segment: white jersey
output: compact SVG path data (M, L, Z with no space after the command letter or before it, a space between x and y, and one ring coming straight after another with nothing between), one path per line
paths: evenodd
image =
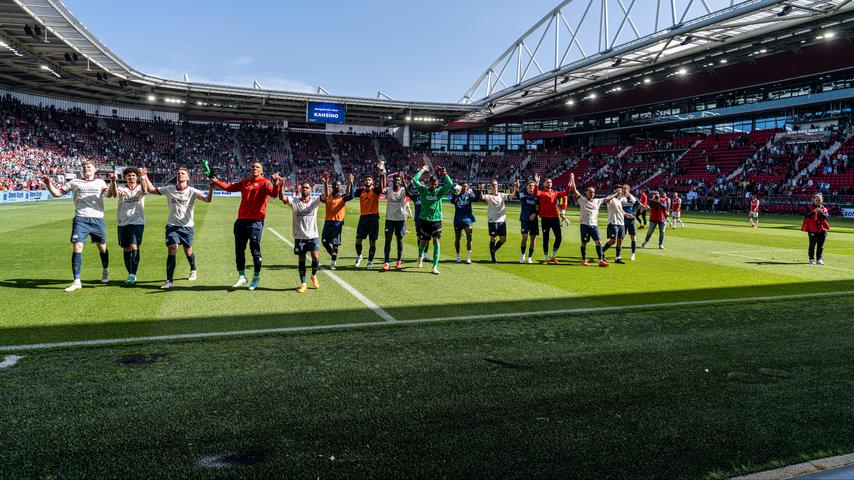
M135 189L131 189L125 186L117 186L117 193L118 202L117 211L117 222L118 226L136 225L144 225L146 222L144 212L144 203L145 191L138 183Z
M300 198L290 197L289 202L292 208L293 217L292 218L292 227L293 235L295 240L307 240L319 237L317 227L317 210L321 202L319 197L311 197L305 202Z
M159 187L158 192L162 195L166 196L169 211L167 225L181 227L194 227L194 207L196 199L206 198L203 192L193 187L189 186L182 190L179 190L173 185L163 187Z
M620 199L615 197L610 200L607 205L608 219L608 223L611 225L625 225L623 204Z
M104 218L104 204L103 200L107 189L107 185L105 181L101 179L94 179L90 181L79 179L75 179L68 182L65 187L66 191L72 192L75 209L75 216L79 217L96 218Z
M488 209L487 214L489 223L506 223L506 200L509 194L503 193L499 193L497 194L482 194L482 198L487 204Z
M406 189L401 187L398 192L394 192L393 188L388 188L385 195L386 201L386 219L390 221L406 221Z
M603 199L595 198L589 201L586 197L582 196L578 198L580 210L580 223L583 225L594 226L598 226L598 220L599 210L602 204Z

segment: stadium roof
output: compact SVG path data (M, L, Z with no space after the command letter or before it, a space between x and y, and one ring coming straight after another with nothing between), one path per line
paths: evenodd
M611 92L601 87L609 83L616 92L623 89L618 83L628 78L644 82L656 81L648 75L662 72L662 67L694 64L697 60L718 63L732 53L734 59L753 55L754 46L781 42L784 32L787 37L852 21L853 0L564 0L508 47L486 70L463 96L461 103L479 105L481 109L466 116L465 121L482 122L499 117L518 117L520 113L563 99L570 104ZM686 69L677 68L657 76L662 77L689 73ZM766 53L763 46L755 54Z
M476 106L459 104L400 101L386 97L377 99L329 95L324 92L309 94L169 80L145 74L130 67L96 38L58 0L0 0L0 85L13 90L100 104L107 104L165 111L176 111L192 117L305 121L307 101L311 100L345 103L347 124L382 125L396 125L407 123L407 117L411 117L410 123L435 126L476 110Z

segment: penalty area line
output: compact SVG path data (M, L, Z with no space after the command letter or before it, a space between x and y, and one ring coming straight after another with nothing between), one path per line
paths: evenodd
M135 343L199 339L225 337L262 335L266 334L314 332L332 330L346 330L393 325L418 325L443 322L526 317L589 313L602 313L641 310L682 306L697 306L736 303L844 296L853 295L854 291L839 291L798 294L701 300L663 303L566 309L472 315L466 316L436 317L390 322L380 321L343 324L317 325L245 330L195 333L140 337L101 339L34 344L0 346L0 352L10 352L72 347L117 345Z
M330 271L325 269L320 270L341 286L365 305L369 309L372 311L386 322L397 322L395 318L337 275ZM292 248L295 247L293 243L274 229L270 227L266 228L286 244Z

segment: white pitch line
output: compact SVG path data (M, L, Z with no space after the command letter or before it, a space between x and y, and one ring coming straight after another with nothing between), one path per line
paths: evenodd
M0 352L10 352L70 347L119 345L119 344L197 339L221 337L244 336L283 333L298 333L331 330L346 330L393 325L417 325L441 322L540 316L547 316L588 313L603 313L687 306L696 306L763 301L769 301L854 295L854 290L849 291L825 292L752 297L732 298L616 306L590 307L536 311L512 312L463 316L439 317L397 321L392 323L388 322L364 322L343 324L286 327L262 329L196 333L141 337L101 339L34 344L0 346Z
M325 269L320 270L345 289L365 305L365 306L387 322L396 322L397 320L391 315L334 273ZM274 229L270 227L266 227L270 231L286 244L293 248L294 244L289 240Z
M15 365L15 364L24 357L17 355L7 355L4 359L0 364L0 369L10 368Z

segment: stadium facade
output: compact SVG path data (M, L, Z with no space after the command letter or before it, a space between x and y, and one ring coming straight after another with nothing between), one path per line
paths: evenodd
M93 36L58 0L1 0L0 87L26 104L80 109L102 117L180 122L273 122L292 131L348 132L392 131L402 147L417 153L449 155L432 160L457 165L460 174L476 181L488 173L503 172L510 181L538 166L557 176L579 163L577 158L559 163L539 156L552 154L619 157L663 149L641 148L639 143L688 138L682 148L672 148L671 162L680 162L693 147L723 147L726 142L700 145L700 139L712 135L771 131L731 169L718 175L729 180L745 170L752 157L788 130L818 130L851 117L854 94L853 3L849 0L671 0L564 0L517 39L483 73L456 104L392 100L378 91L377 99L337 96L319 89L317 94L287 92L162 79L134 70ZM315 102L339 106L344 126L312 122L310 110ZM848 134L835 129L831 144L815 150L826 157L847 147ZM632 169L646 184L653 176L672 177L678 173L660 165L656 168ZM601 165L591 159L587 174L607 173L610 160ZM794 169L810 175L823 162L810 160ZM318 114L337 117L338 112Z

